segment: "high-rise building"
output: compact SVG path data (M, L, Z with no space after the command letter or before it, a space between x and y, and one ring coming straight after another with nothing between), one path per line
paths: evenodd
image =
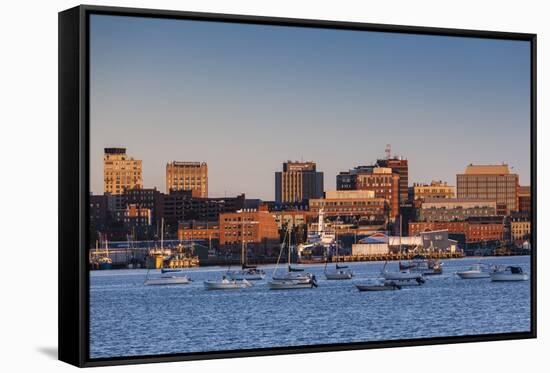
M416 202L416 200L436 199L443 199L454 198L455 194L455 189L453 186L449 186L447 182L437 181L433 181L429 184L421 184L415 183L413 186L413 198Z
M323 196L324 187L323 172L317 172L315 162L308 161L306 162L298 162L288 161L283 164L283 172L275 172L275 201L277 204L292 203L297 203L306 201L312 198L319 198Z
M473 165L471 164L466 167L464 174L457 174L457 198L475 198L495 200L499 204L505 205L507 214L513 211L517 211L519 206L518 199L519 175L510 173L508 165Z
M142 174L142 161L127 156L125 148L104 148L104 159L103 163L104 169L104 193L108 193L112 195L121 195L125 190L132 189L139 189L143 187Z
M401 157L392 157L385 159L379 159L376 164L380 167L386 167L392 169L392 172L397 174L399 177L399 192L398 190L399 199L398 204L405 204L408 199L408 160Z
M398 174L394 172L391 168L374 166L360 166L337 175L337 190L365 190L374 192L374 197L386 199L390 219L393 220L399 215L399 182L400 178Z
M530 186L519 186L518 191L518 196L519 206L518 210L521 212L531 213L531 190Z
M188 190L193 191L193 196L205 198L208 197L208 170L207 163L203 162L180 162L174 161L166 165L166 193L173 191Z

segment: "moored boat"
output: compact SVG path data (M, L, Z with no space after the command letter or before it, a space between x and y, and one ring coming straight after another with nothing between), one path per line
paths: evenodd
M462 279L475 279L490 278L490 274L491 274L489 267L480 263L473 265L466 270L456 272L457 276L458 276Z
M154 278L147 278L143 284L147 286L156 285L183 285L188 284L192 282L190 278L186 276L164 275L163 276Z
M316 282L315 276L312 276L308 281L292 280L273 280L268 283L269 289L274 290L286 290L295 289L312 288L318 286Z
M373 284L362 284L364 285L358 284L356 285L357 289L362 292L369 291L369 292L380 291L385 291L400 290L401 286L396 284L392 282L387 282L389 283Z
M412 272L409 270L402 270L394 272L395 271L388 271L386 268L387 262L386 262L381 272L381 276L386 280L391 281L401 281L405 283L411 282L415 282L422 285L425 281L421 273Z
M247 288L252 286L252 284L246 280L239 281L235 280L229 280L224 276L221 281L214 280L210 280L204 281L204 286L206 290L229 290L242 289Z
M528 274L524 273L522 268L518 266L509 266L505 267L500 267L490 274L491 281L495 282L514 281L524 281L528 280Z

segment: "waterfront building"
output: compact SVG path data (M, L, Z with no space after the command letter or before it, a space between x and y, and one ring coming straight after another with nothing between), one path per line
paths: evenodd
M531 190L530 186L519 186L518 191L518 195L519 211L521 212L530 213L531 211Z
M220 214L227 212L234 212L243 208L245 199L245 194L234 197L198 198L193 196L193 192L189 190L172 191L172 192L163 196L163 206L165 223L169 226L169 230L175 232L179 221L189 220L212 221L218 220Z
M502 216L489 216L485 217L470 217L462 221L447 221L425 222L409 222L409 234L414 235L429 231L446 230L450 233L455 234L463 234L467 243L474 242L497 240L502 240L504 232L504 220Z
M143 187L142 174L142 161L127 156L125 148L104 148L104 155L103 163L104 175L104 193L108 193L112 195L121 195L125 190L132 189L138 189Z
M510 217L510 230L511 238L512 242L516 242L520 244L527 240L530 240L531 232L531 225L530 216L526 213L520 213L514 214Z
M398 192L398 203L399 205L407 203L408 199L408 160L401 157L391 157L388 152L388 158L382 159L377 160L377 166L381 167L390 168L393 172L399 176L398 183L399 181Z
M513 211L517 211L519 206L518 198L519 176L516 174L510 173L508 165L473 165L471 164L466 167L464 174L457 174L457 198L476 198L494 200L498 203L505 205L506 215Z
M247 253L251 251L256 254L271 255L279 251L279 232L277 224L273 215L269 212L265 206L260 206L260 209L241 210L231 213L221 213L219 216L220 240L220 248L227 252L236 253L240 253L244 241L245 249Z
M415 183L412 188L413 200L417 201L418 200L422 201L426 199L446 199L455 197L455 188L442 181L433 181L429 184L425 184Z
M204 198L208 197L208 170L207 163L203 162L184 162L174 161L166 165L166 192L167 194L173 191L188 190L193 191L193 196Z
M323 172L316 171L316 163L311 161L301 162L286 161L283 165L283 171L275 173L275 201L277 204L294 203L299 203L314 198L318 198L322 197L324 189Z
M327 218L334 217L338 217L343 218L351 216L356 217L358 221L359 219L370 220L385 220L385 217L388 216L389 206L385 198L377 198L375 192L371 190L363 190L337 191L327 191L324 198L310 199L309 204L309 209L313 214L318 214L320 210L324 210L324 214Z
M458 221L465 220L470 217L479 216L493 216L497 215L497 205L496 201L471 198L467 199L449 198L430 198L424 200L418 212L418 219L421 221Z
M178 240L204 240L210 243L214 242L213 246L217 246L217 243L219 243L220 231L219 221L200 221L193 220L187 221L179 222L178 227Z
M374 197L385 199L388 206L387 214L392 222L399 215L399 175L390 168L386 167L370 166L359 166L345 172L340 172L337 176L337 190L341 191L350 190L361 190L374 192Z

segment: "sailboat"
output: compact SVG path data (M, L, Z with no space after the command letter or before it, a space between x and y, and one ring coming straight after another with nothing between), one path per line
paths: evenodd
M279 255L272 277L272 281L268 283L269 288L273 290L292 289L310 288L317 287L317 284L315 276L309 273L304 273L301 271L294 271L291 265L291 230L288 228L288 235L289 239L288 244L288 271L286 274L275 276L284 249L286 236L281 245L281 249Z
M186 275L180 276L172 274L172 272L163 272L161 268L161 276L159 277L149 278L149 269L147 272L146 279L143 284L147 286L154 285L175 285L188 284L193 281ZM164 222L162 218L161 227L161 245L160 249L161 253L164 251L163 244Z
M234 280L243 280L254 281L261 280L265 278L265 272L255 266L247 265L247 257L245 248L244 231L244 219L241 222L241 270L236 270L230 271L229 269L226 274L229 279ZM252 224L252 222L249 223Z
M105 240L105 256L103 256L97 260L98 264L98 269L103 270L107 270L112 269L112 260L109 256L108 244L108 240L106 238Z
M422 274L423 273L413 272L409 269L401 269L397 272L389 271L386 269L388 262L386 261L381 271L381 276L386 280L385 283L389 284L402 285L420 285L426 282ZM401 228L400 233L399 250L401 254L402 249L401 236Z
M327 263L326 261L324 273L327 280L347 280L353 278L353 272L347 268L349 267L344 265L345 266L338 265L338 261L335 266L335 269L327 271ZM336 257L339 258L339 245L338 240L336 234Z

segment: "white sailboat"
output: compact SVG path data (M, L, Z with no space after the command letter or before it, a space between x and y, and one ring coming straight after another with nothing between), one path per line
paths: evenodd
M340 266L337 262L334 269L327 270L327 264L326 262L324 272L327 280L348 280L353 278L353 272L346 266ZM339 245L337 237L337 233L335 236L336 250L336 257L339 258Z
M147 286L158 285L182 285L191 283L193 281L186 275L176 275L171 271L165 271L167 272L161 270L161 276L157 277L149 278L149 270L147 273L146 279L143 284ZM160 249L163 253L163 241L164 223L162 218L161 225L161 245Z
M244 229L245 225L244 219L241 223L241 270L228 270L226 274L229 279L234 280L243 280L254 281L263 280L265 277L265 272L261 269L259 269L255 266L251 266L247 264L247 257L245 248ZM245 224L258 224L256 222L249 222Z
M385 279L387 284L394 284L403 286L406 285L422 285L425 281L421 273L414 273L409 270L391 271L386 270L387 263L386 261L381 271L381 276Z
M221 281L215 280L208 280L204 281L204 286L206 290L233 290L247 288L253 285L245 279L240 281L236 280L229 280L224 275Z
M317 287L316 279L314 275L300 271L296 272L291 266L291 230L287 229L289 239L288 244L288 272L285 274L276 276L277 269L285 246L286 235L285 235L274 271L272 276L272 280L268 284L269 288L273 290L284 289L296 289Z

